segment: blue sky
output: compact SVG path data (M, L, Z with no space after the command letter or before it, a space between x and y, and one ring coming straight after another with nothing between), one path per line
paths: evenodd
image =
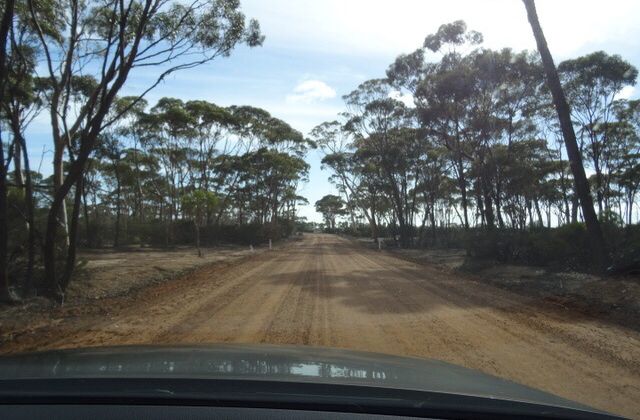
M535 45L522 3L518 0L455 1L399 0L387 1L361 0L242 0L242 8L246 15L259 20L266 39L262 47L253 49L239 48L229 57L198 68L173 75L147 97L151 104L163 96L208 100L220 105L245 104L264 108L305 134L316 125L335 118L343 109L341 97L365 80L384 76L386 68L398 54L411 52L421 45L425 36L436 31L439 25L459 19L465 20L469 28L482 32L485 40L484 46L492 48L534 49ZM556 62L600 49L619 54L640 68L640 54L638 50L640 1L618 1L538 0L537 5L542 25ZM311 166L310 180L300 191L312 204L324 195L336 192L327 180L329 173L320 169L320 155L312 150L307 159ZM46 116L41 116L30 129L30 153L34 168L42 160L42 170L46 174L50 159ZM140 73L133 75L122 94L134 94L146 85L148 75ZM311 206L301 209L301 215L316 221L322 220ZM639 89L625 91L626 96L638 97Z

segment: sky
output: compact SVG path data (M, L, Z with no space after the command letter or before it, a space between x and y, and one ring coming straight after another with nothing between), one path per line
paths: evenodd
M246 47L237 48L231 56L194 69L174 74L147 96L151 105L161 97L172 96L185 100L202 99L221 105L250 105L263 108L305 134L318 124L336 119L338 113L344 110L342 97L367 79L383 77L389 64L401 53L409 53L421 46L425 36L435 32L441 24L463 19L469 28L483 33L484 47L497 49L510 46L514 50L535 49L535 44L522 2L518 0L388 0L241 0L243 12L249 17L258 19L266 39L262 47L250 49ZM599 50L612 54L619 54L640 69L640 52L637 47L640 36L640 0L536 0L538 14L550 48L556 62ZM336 193L334 187L328 182L329 172L321 169L319 151L311 151L306 159L311 166L308 183L300 187L300 193L312 204L300 209L300 215L319 222L322 217L313 210L313 203L326 194ZM35 168L42 161L42 172L46 173L50 158L46 116L40 116L27 133L31 135L30 155ZM146 86L153 74L133 73L122 94L134 94ZM639 97L640 87L624 91L625 96Z

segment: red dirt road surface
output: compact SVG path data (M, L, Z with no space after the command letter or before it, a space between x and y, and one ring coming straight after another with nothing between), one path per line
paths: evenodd
M563 308L548 307L532 300L434 267L413 264L382 252L366 249L338 236L316 234L277 250L263 253L223 266L206 267L186 277L146 288L126 298L103 299L91 305L60 310L57 315L25 331L18 325L7 324L0 347L2 353L69 347L149 343L159 344L237 342L327 346L440 359L512 380L618 414L640 419L640 335L634 331L599 321Z

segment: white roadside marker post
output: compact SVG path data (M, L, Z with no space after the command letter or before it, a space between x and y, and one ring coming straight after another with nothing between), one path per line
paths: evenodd
M273 240L269 239L269 248L271 251L272 247L272 241Z

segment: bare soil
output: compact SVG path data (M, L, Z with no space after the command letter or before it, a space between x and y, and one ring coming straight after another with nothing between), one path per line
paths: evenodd
M192 247L181 247L170 250L158 248L150 248L132 247L126 250L100 250L84 251L79 254L80 269L75 272L76 279L69 285L65 298L69 302L76 302L91 299L97 299L121 295L129 292L134 289L177 277L213 263L230 262L253 254L248 247L226 246L227 247L202 248L202 256L199 257L196 249ZM261 248L254 251L259 253L265 249Z
M212 343L225 342L318 345L440 359L479 370L557 394L602 409L635 418L640 418L640 335L637 331L600 320L584 312L567 309L481 282L472 277L446 270L434 265L417 264L384 252L367 249L337 236L315 234L306 236L301 242L226 264L209 265L177 279L134 290L124 296L98 299L89 304L68 305L53 309L38 322L26 321L20 316L2 320L0 327L0 353L85 346L148 343Z
M468 258L465 251L460 249L390 249L393 255L421 264L437 266L453 275L461 275L529 297L534 297L567 310L578 311L640 332L640 277L632 275L603 276L581 272L549 270L543 267L499 263L495 262Z

